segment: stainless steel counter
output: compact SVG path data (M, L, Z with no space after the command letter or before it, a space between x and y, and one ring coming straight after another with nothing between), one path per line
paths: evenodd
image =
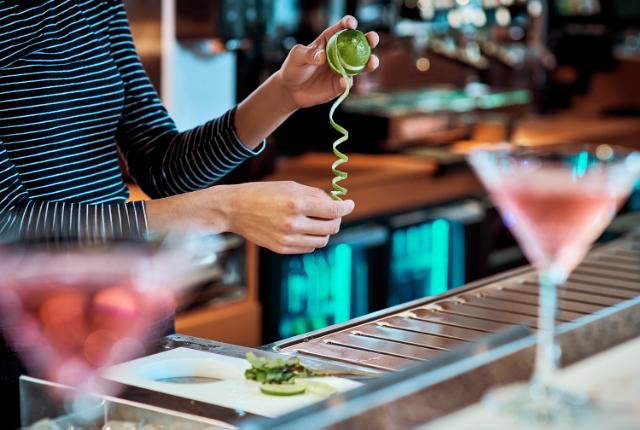
M529 268L523 268L447 292L437 297L416 301L321 330L263 347L263 353L299 354L311 367L343 367L380 372L380 377L368 379L363 387L273 420L244 415L205 405L196 414L206 413L209 418L225 419L243 428L383 428L406 428L436 419L476 402L489 387L530 378L534 353L538 292L535 273ZM559 340L563 348L563 365L570 364L640 335L640 234L636 233L599 247L588 256L560 292L560 311L558 320ZM174 335L165 341L161 348L183 346L243 357L245 348Z
M534 330L537 326L538 285L536 273L530 268L523 268L447 292L443 295L416 301L348 322L271 345L273 351L299 354L306 357L381 370L400 370L422 361L428 361L445 352L516 325L524 325ZM640 295L640 233L608 244L593 251L575 271L559 292L558 324L570 323Z
M534 353L538 293L535 273L529 268L522 268L427 299L416 301L255 350L262 355L298 354L308 366L319 368L349 368L374 372L379 376L363 379L363 386L274 419L267 419L236 410L139 388L127 386L120 396L122 399L252 429L274 428L293 429L305 428L370 429L409 428L437 419L477 402L488 388L530 378ZM562 288L558 324L558 340L563 349L562 364L567 365L613 347L627 340L640 337L640 234L636 233L596 248ZM184 347L241 358L253 349L174 334L157 343L149 353Z

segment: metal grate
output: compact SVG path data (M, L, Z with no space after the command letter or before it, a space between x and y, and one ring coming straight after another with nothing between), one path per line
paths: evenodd
M449 350L486 334L496 332L516 324L525 324L536 330L537 324L538 286L535 272L529 269L517 272L514 276L460 288L444 296L424 300L404 308L388 310L374 316L322 330L305 337L282 342L277 346L278 350L380 370L398 370L422 360L428 360L442 352ZM603 246L592 252L576 270L559 292L558 324L569 322L640 295L640 235L636 234Z

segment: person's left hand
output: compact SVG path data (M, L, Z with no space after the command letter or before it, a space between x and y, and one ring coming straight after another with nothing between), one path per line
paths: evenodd
M297 45L292 48L282 67L277 73L278 78L287 92L295 108L304 108L330 101L342 93L346 86L345 80L330 69L326 62L326 46L332 35L344 29L355 29L358 23L354 17L347 15L334 25L325 30L321 35L308 46ZM366 36L371 47L375 48L378 44L380 38L376 32L368 32ZM379 64L378 56L372 54L366 68L367 72L375 70Z

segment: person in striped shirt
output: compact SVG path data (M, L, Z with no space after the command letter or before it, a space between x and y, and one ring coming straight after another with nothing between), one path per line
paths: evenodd
M282 67L245 100L219 118L185 132L179 132L160 101L145 72L134 47L122 0L0 0L0 213L4 215L0 229L17 228L22 236L79 237L95 240L118 235L142 234L148 229L161 229L177 221L197 222L219 232L232 231L257 244L281 253L303 253L326 245L330 235L338 232L341 218L354 210L353 201L334 202L321 190L294 183L248 183L237 185L211 186L245 159L260 153L266 137L297 109L327 102L343 91L345 82L328 70L324 48L330 36L343 28L356 28L356 19L348 16L321 34L310 46L295 45ZM120 152L136 182L154 201L126 203L129 195L117 160ZM372 46L378 43L378 36L374 32L367 35ZM373 71L379 62L374 55L368 66Z
M217 181L247 158L259 154L268 135L296 110L328 101L340 94L345 84L326 67L325 45L332 34L344 28L356 28L356 19L348 16L322 33L311 45L294 47L280 70L237 106L215 120L180 133L160 101L145 72L134 47L122 0L0 0L0 233L17 230L24 238L49 236L52 240L84 239L93 241L144 234L149 229L162 229L177 221L196 222L218 232L233 232L281 254L309 252L326 244L330 235L338 231L341 218L355 209L352 201L334 202L321 190L289 182L214 186ZM3 429L18 426L17 377L25 370L0 337L0 391ZM118 163L121 153L135 182L154 200L128 203L128 192ZM372 47L378 43L378 36L374 33L367 34ZM367 69L376 69L379 60L374 55Z

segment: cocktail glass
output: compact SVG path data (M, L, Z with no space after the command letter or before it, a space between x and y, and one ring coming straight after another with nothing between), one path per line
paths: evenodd
M2 238L0 245L0 333L26 366L31 375L76 388L76 395L69 399L69 405L82 405L82 400L90 398L92 393L115 394L116 387L100 378L100 369L143 353L148 341L165 335L173 323L174 304L178 295L189 286L198 274L198 259L205 252L202 234L183 231L145 239L139 238L102 239L92 242L78 239L63 241L46 236L15 239Z
M555 379L561 351L555 341L555 324L557 305L557 287L562 285L614 217L617 211L629 195L640 173L640 153L607 145L552 145L537 147L521 147L513 145L495 147L486 146L470 152L468 160L495 203L506 225L513 234L527 258L539 273L540 293L536 356L533 377L527 386L500 388L489 394L487 403L515 413L536 425L570 421L590 409L588 399L565 391L556 385Z

